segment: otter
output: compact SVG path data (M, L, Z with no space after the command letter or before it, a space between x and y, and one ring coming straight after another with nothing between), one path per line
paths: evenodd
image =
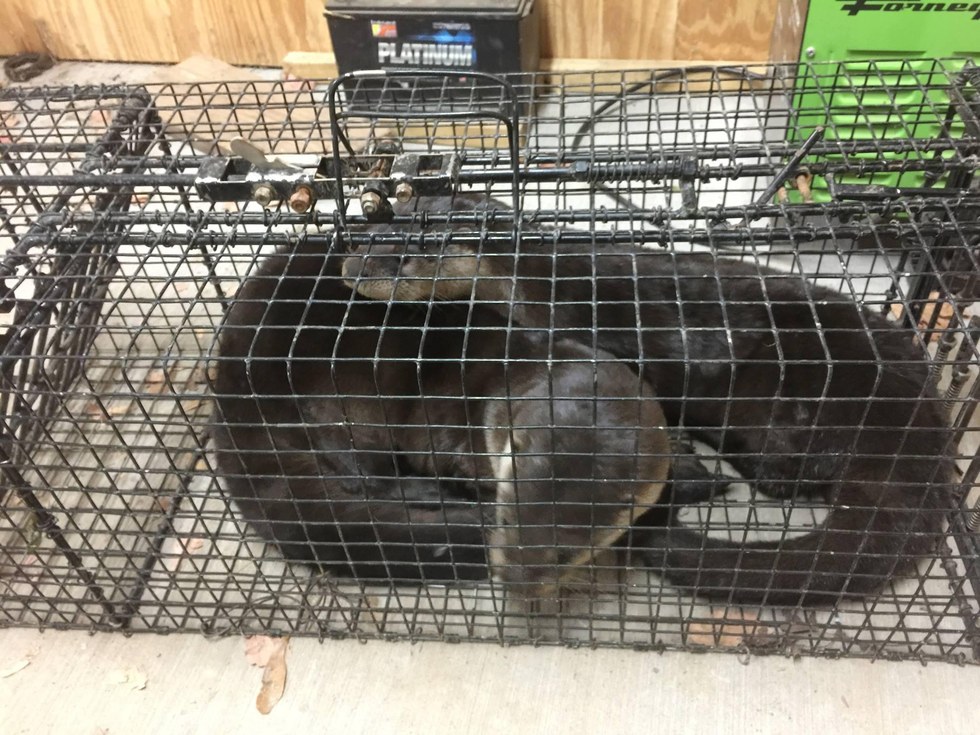
M218 332L213 441L218 475L246 521L290 560L311 563L336 574L368 579L443 581L487 578L488 572L525 598L543 597L571 584L597 550L616 544L639 516L657 504L668 478L672 450L664 415L648 381L607 353L547 332L514 327L490 308L465 304L388 304L358 296L344 284L340 268L347 256L304 243L266 258L241 286ZM694 458L675 463L674 478L693 502L713 489L714 479Z
M757 492L781 500L822 497L829 507L825 522L808 532L778 541L742 543L711 537L687 527L661 523L634 534L633 543L650 567L675 584L708 598L753 604L806 605L835 604L846 596L869 596L935 549L947 511L953 508L951 433L924 358L906 332L849 298L788 273L711 254L674 252L615 245L543 244L540 236L515 244L513 238L476 239L471 247L444 234L437 237L385 238L351 249L342 269L349 286L365 296L391 303L437 299L481 302L508 313L516 324L553 329L557 337L593 345L637 366L655 388L669 422L705 440L725 456ZM436 211L484 209L489 230L510 231L493 225L494 201L477 195L458 194L418 205Z

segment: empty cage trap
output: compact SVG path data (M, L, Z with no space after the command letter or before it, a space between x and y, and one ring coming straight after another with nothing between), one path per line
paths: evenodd
M980 661L976 385L980 314L975 314L980 217L980 77L975 67L949 61L884 62L525 76L518 79L367 74L315 85L272 82L0 91L0 400L4 413L0 446L0 624L69 628L529 642L972 661Z

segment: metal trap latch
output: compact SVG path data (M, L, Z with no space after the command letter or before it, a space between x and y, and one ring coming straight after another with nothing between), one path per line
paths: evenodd
M393 185L395 198L402 203L408 201L414 196L437 196L451 193L458 178L462 163L461 155L455 151L450 153L404 153L395 157L391 167L390 179Z
M397 153L387 159L382 158L369 174L370 179L362 186L360 200L363 212L368 221L388 221L393 214L389 201L391 196L401 203L406 203L418 196L434 196L451 194L457 185L462 163L461 155L456 152L438 153Z
M273 201L286 201L294 212L303 213L309 210L318 199L333 197L335 192L334 158L314 155L292 157L288 162L265 153L243 138L234 138L230 145L234 156L207 157L200 165L195 180L195 187L200 197L212 202L221 202L253 200L267 208Z

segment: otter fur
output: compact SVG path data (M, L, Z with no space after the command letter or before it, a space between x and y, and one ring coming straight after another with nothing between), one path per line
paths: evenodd
M468 246L442 234L435 237L386 238L352 249L342 269L349 285L365 296L389 302L459 300L492 304L520 325L553 329L557 337L581 341L636 365L655 388L670 422L704 439L721 451L758 493L789 501L818 496L830 507L825 521L813 530L780 540L743 543L708 536L692 528L662 523L644 530L643 552L649 565L675 583L710 598L760 604L833 604L845 597L870 595L934 550L953 498L951 433L924 357L911 335L847 297L809 282L800 276L710 254L681 253L624 246L554 244L541 237L523 240L474 238ZM421 204L432 211L494 209L494 201L462 194Z
M640 515L657 504L668 477L670 449L665 417L649 383L612 355L541 330L516 327L484 305L384 303L353 294L341 277L343 255L302 244L267 258L242 285L219 330L213 435L217 466L225 491L235 500L246 520L288 558L364 579L443 581L486 578L488 558L493 575L523 596L541 597L571 583L598 551L617 542Z

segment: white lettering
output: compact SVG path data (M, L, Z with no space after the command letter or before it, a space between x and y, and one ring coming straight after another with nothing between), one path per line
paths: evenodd
M445 44L405 43L400 46L396 43L379 41L377 48L378 63L390 65L467 67L472 65L474 55L473 46L469 44Z

